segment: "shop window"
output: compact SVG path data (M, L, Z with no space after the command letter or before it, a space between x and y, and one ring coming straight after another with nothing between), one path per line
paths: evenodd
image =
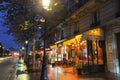
M71 56L73 59L76 55L76 52L73 48L71 51Z
M93 50L93 54L94 64L103 64L103 54L101 46L101 43L100 45L98 40L93 40L92 42Z
M78 55L80 60L82 60L84 66L85 65L99 65L103 64L103 55L102 48L101 48L98 40L86 40L88 41L85 40L80 43L81 45L80 46L81 48L80 49L82 54L81 54ZM81 56L82 55L82 58Z
M62 55L60 54L58 54L58 61L61 61L62 59Z

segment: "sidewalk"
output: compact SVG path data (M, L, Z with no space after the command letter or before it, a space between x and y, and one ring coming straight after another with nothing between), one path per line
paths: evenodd
M49 65L48 66L47 70L48 80L120 80L120 75L119 75L112 73L108 72L104 73L94 73L87 75L78 75L77 72L73 72L73 67L64 67L64 68L61 66L51 67L53 66ZM40 80L41 72L29 72L29 73L25 70L27 69L25 63L24 65L24 61L23 60L19 60L17 64L16 69L15 76L16 74L16 80Z
M15 73L16 77L16 80L29 80L29 76L27 71L26 70L27 68L25 64L24 63L23 59L19 59L21 60L18 60L16 68L16 75Z
M8 74L9 74L8 77L8 79L6 80L16 80L16 72L17 68L16 70L17 66L16 68L17 64L17 59L14 59L14 65L12 65L11 69Z
M1 71L0 76L0 80L16 80L14 79L15 73L14 75L15 71L15 67L17 59L13 58L11 57L13 56L8 56L10 57L0 57L1 62L0 63L0 73Z
M94 73L87 75L78 75L77 72L73 72L73 67L64 67L64 68L61 66L51 67L53 66L49 65L48 66L47 70L48 80L120 80L120 74L118 78L117 75L113 73L108 72L104 73ZM40 77L41 73L39 72L35 72L33 73L29 73L30 79L31 80L40 80Z
M50 67L48 69L48 79L51 80L120 80L120 75L115 74L110 72L100 73L93 73L85 75L78 75L77 72L73 72L73 68L71 67L61 68L63 67L55 66L57 67L52 67L54 68Z

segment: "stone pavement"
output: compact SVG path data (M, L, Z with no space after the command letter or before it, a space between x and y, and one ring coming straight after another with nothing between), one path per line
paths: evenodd
M12 60L14 60L14 64L12 65L11 69L8 74L9 74L8 77L8 79L6 80L16 80L16 72L17 60L19 59L15 58Z
M0 80L15 80L15 79L13 79L12 77L14 77L16 75L14 74L15 73L15 66L14 65L15 65L17 60L12 57L12 56L9 56L9 57L0 57ZM12 78L12 79L11 78Z
M119 78L115 76L117 76L118 75L109 72L103 73L95 73L87 75L79 75L75 72L73 72L73 68L71 67L64 67L64 68L61 66L52 67L50 64L48 67L48 71L47 69L48 73L47 71L48 75L48 80L120 80L120 76ZM33 80L40 80L40 77L41 73L39 72L35 72L33 73L29 73L30 78L28 79Z
M120 74L118 78L117 75L118 74L109 73L111 72L101 73L94 73L87 75L79 75L75 72L73 72L73 68L71 67L67 67L57 66L53 67L50 65L49 64L47 69L48 73L47 71L48 75L48 80L120 80ZM8 79L11 80L40 80L41 73L40 71L36 72L30 72L28 73L26 69L27 69L26 64L25 66L24 61L20 60L19 60L17 64L16 69L15 76L17 77L14 79Z
M109 72L103 73L94 73L87 75L79 75L75 72L73 72L73 68L71 67L65 67L67 68L59 67L60 66L56 67L52 68L52 67L48 69L48 79L51 80L120 80L120 74L119 77L115 77L118 75Z

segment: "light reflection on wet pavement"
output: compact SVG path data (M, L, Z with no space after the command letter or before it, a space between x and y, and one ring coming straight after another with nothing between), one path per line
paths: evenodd
M84 78L86 77L83 78L80 76L75 72L73 72L73 68L72 67L64 68L60 67L56 67L54 68L50 68L48 71L48 79L51 80L106 80L102 78Z
M47 72L48 70L47 74L48 72L48 80L118 80L112 77L111 79L111 76L109 74L105 75L102 73L103 74L98 74L84 75L79 75L75 72L73 72L73 67L64 67L64 68L61 66L51 67L53 66L48 66L47 70L48 68ZM16 79L19 80L40 80L41 72L28 72L30 73L25 73L18 76L20 77Z
M76 72L73 72L73 68L71 67L66 68L60 67L49 67L48 70L48 80L106 80L103 78L97 78L99 77L93 78L83 76L79 76ZM30 77L30 80L40 80L40 74L42 73L38 72L32 72L34 73L29 73Z
M89 75L78 75L76 71L74 73L73 71L73 67L69 67L57 66L53 67L50 65L49 64L47 69L48 73L47 71L48 75L48 80L115 80L120 80L120 76L120 75L114 74L109 72L103 73L93 73ZM35 80L40 80L41 73L40 71L34 72L30 72L28 73L26 69L26 64L25 66L24 61L16 62L16 60L8 60L8 62L6 62L3 66L1 62L1 72L5 72L3 71L7 72L8 71L8 67L7 69L8 66L10 70L11 70L11 68L12 68L12 73L11 72L11 71L9 72L11 73L7 73L10 74L11 74L11 77L10 75L9 80ZM6 78L2 79L2 77L0 77L0 79L1 80L8 80L7 77ZM5 76L6 76L8 75L6 74L1 73L1 75L0 76L3 74ZM119 76L118 79L117 78L116 76ZM13 67L11 67L10 69L10 65ZM13 66L11 65L15 65Z

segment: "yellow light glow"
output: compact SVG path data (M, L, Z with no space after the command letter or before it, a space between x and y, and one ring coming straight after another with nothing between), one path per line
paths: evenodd
M79 43L81 42L79 42L83 35L81 34L76 36L74 36L76 37L69 40L63 42L63 45L69 45L73 43L76 43L74 44ZM74 41L77 40L77 42Z
M42 0L43 8L48 9L50 2L50 0Z
M93 35L98 36L102 35L103 32L102 31L100 28L96 28L96 29L91 30L86 33L89 35Z
M73 43L72 46L75 46Z
M49 47L52 49L57 48L57 45L53 45Z
M22 47L22 50L26 49L24 48L26 47Z
M63 45L67 45L75 42L75 41L74 37L73 39L68 40L64 42L63 41Z
M28 41L26 39L25 43L28 44Z
M46 9L48 11L52 11L52 8L50 7Z
M45 22L45 19L42 17L40 20L40 22Z
M55 6L59 5L58 4L57 1L54 5Z
M82 38L82 34L75 36L76 39Z

